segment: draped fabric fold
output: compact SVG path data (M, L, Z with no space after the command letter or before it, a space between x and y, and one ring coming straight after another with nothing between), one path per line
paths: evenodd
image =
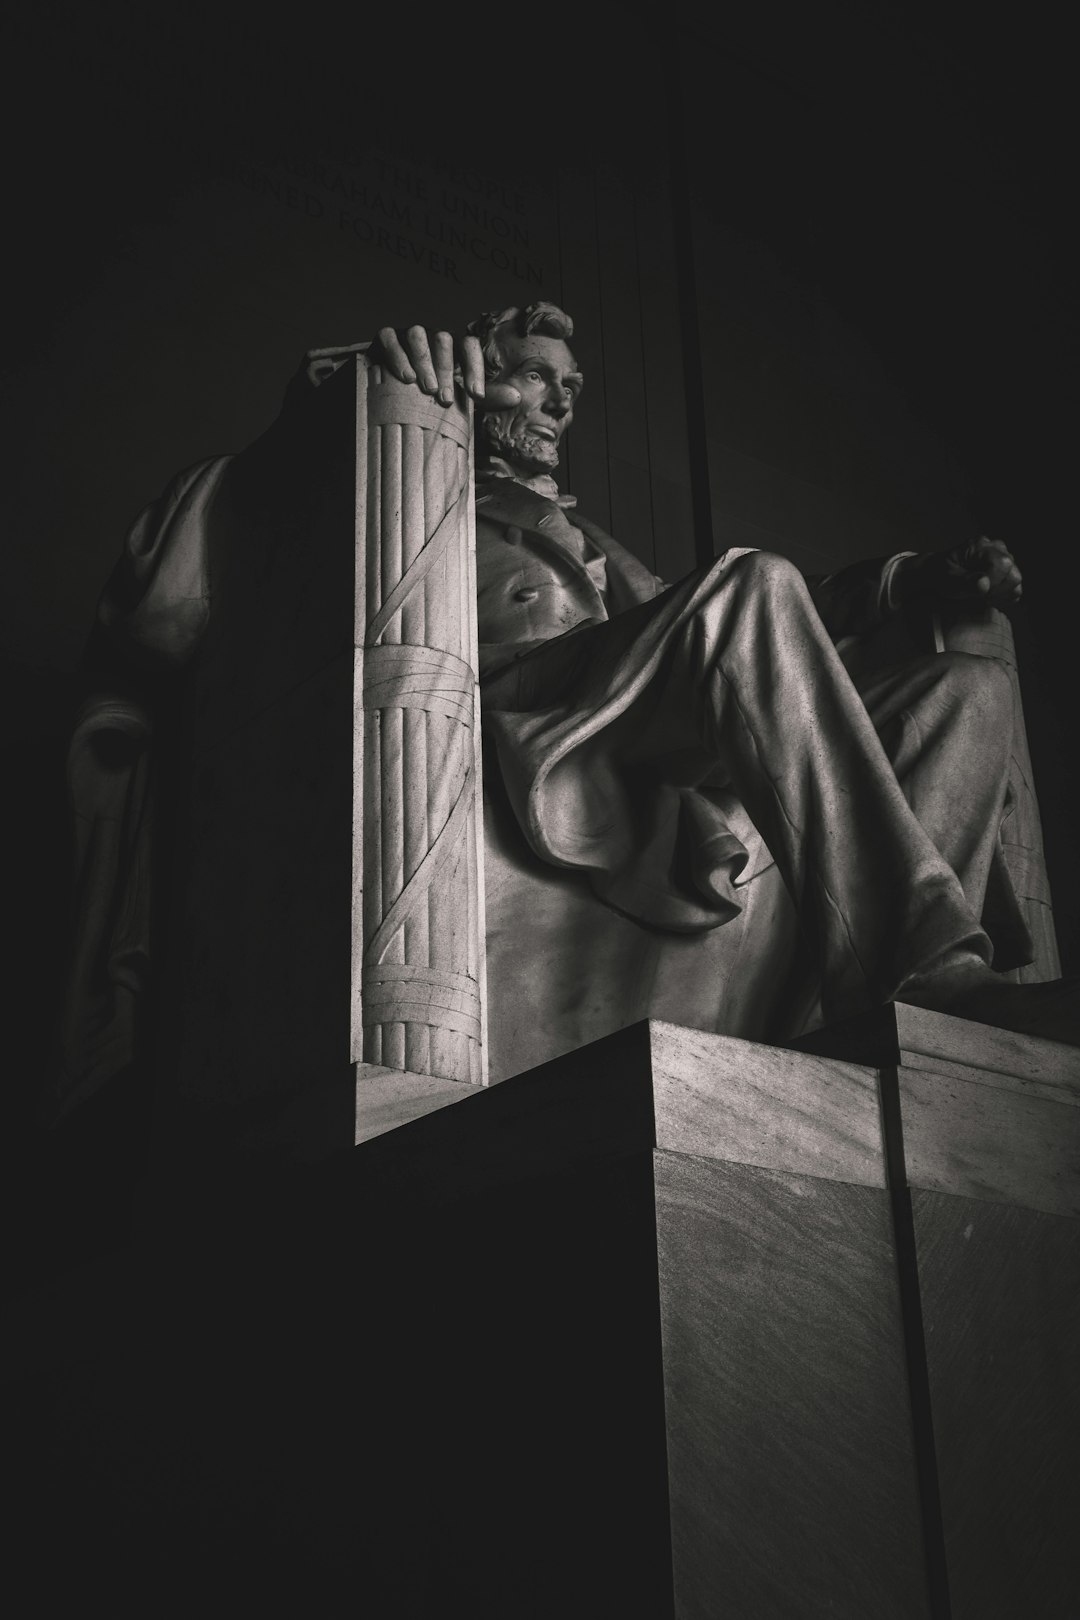
M88 689L69 746L67 767L73 831L74 889L72 944L62 1017L61 1066L49 1106L57 1118L134 1061L139 1014L149 982L155 810L155 716L163 689L195 655L209 619L210 593L206 517L230 457L214 457L183 471L138 517L102 593L84 662Z
M736 880L771 863L762 841L722 778L678 782L678 760L670 759L666 772L626 769L627 742L665 705L664 671L675 641L692 621L707 587L696 575L657 600L649 600L584 634L575 630L503 668L483 686L483 725L498 754L501 774L522 829L533 851L553 865L583 869L603 900L643 922L683 933L719 926L740 911ZM720 562L730 565L749 550L734 546Z

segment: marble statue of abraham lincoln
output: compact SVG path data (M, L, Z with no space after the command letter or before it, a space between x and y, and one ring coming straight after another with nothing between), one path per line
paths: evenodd
M477 416L477 594L484 735L523 838L547 869L577 870L607 910L669 936L706 936L740 912L739 882L754 838L780 871L820 981L821 1014L830 1021L892 998L1060 1040L1080 1041L1080 1012L1072 983L1009 984L1000 975L1032 960L1030 936L1003 862L999 835L1008 791L1013 703L1007 671L993 659L954 652L927 654L855 680L840 653L918 599L1005 605L1020 597L1020 571L1002 542L978 539L944 551L872 559L808 581L783 557L735 546L670 588L559 493L553 474L584 385L568 315L541 302L480 317L458 343L446 332L382 330L368 350L396 378L449 407L459 386L474 400ZM83 902L66 1015L66 1093L86 1094L131 1056L135 1014L149 969L147 763L136 745L128 778L98 772L92 748L83 750ZM168 679L197 652L210 614L204 520L229 457L190 468L137 521L100 601L88 666L111 682ZM288 392L288 411L357 347L312 353ZM147 730L142 699L102 698L113 729Z
M998 975L1030 959L1030 942L998 857L1011 741L1011 693L1001 664L965 653L930 653L856 683L836 649L920 597L1005 605L1021 596L1021 572L1003 542L980 539L939 552L873 559L809 581L781 556L733 547L670 589L560 495L552 475L585 382L571 347L572 321L552 304L482 316L458 344L445 332L381 330L374 351L394 375L448 404L456 376L477 403L477 571L484 723L523 834L544 861L582 869L605 902L655 927L691 931L721 924L738 906L733 884L747 853L723 815L732 795L745 807L779 867L821 975L823 1012L830 1020L892 998L1069 1040L1080 1027L1072 985L1011 985Z

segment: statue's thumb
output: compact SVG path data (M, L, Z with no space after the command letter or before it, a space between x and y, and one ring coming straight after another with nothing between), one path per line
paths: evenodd
M514 407L521 402L521 394L511 383L505 382L487 383L485 390L484 399L484 409L489 410L506 409Z

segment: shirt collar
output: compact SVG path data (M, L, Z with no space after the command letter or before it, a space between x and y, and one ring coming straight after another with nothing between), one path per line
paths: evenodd
M496 480L509 480L553 502L563 509L576 506L576 496L560 494L555 479L550 475L541 473L527 479L522 477L505 459L496 455L490 455L476 469L476 484L490 483Z

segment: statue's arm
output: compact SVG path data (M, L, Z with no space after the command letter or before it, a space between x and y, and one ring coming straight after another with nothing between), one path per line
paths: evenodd
M209 616L209 579L206 520L213 499L231 457L213 457L179 473L158 499L147 506L130 529L118 560L99 598L91 644L92 660L158 673L180 668L191 659L201 639Z
M869 633L885 622L899 606L895 593L896 576L903 561L911 554L900 553L889 556L863 560L826 575L807 576L807 584L816 608L832 639L838 641L846 637Z
M980 603L1002 608L1019 599L1023 591L1020 570L1004 542L982 538L933 552L905 552L858 562L825 576L809 576L806 583L820 615L834 641L874 630L903 608L921 602Z

